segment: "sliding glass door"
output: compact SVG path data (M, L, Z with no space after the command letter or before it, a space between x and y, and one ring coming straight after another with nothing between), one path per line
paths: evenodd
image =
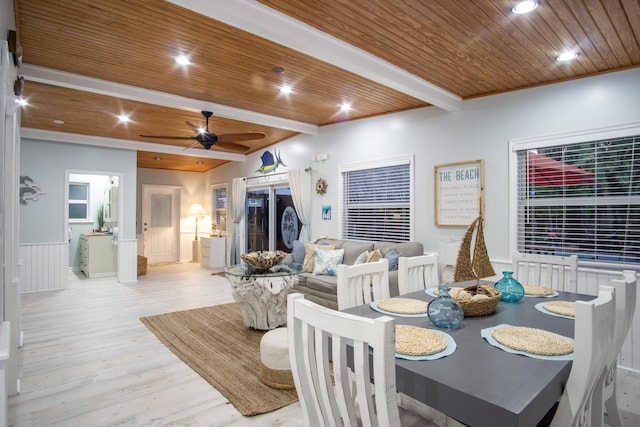
M262 250L280 250L291 253L293 241L298 238L301 225L294 206L289 187L266 187L268 188L247 189L246 206L246 234L247 238L246 245L248 252Z

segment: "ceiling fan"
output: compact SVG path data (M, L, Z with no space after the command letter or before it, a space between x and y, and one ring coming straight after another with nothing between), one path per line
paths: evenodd
M197 141L185 149L191 148L199 144L208 150L214 145L221 148L234 151L248 151L250 147L240 144L234 143L237 141L245 141L265 138L265 133L246 133L224 134L218 135L209 131L208 126L209 118L214 114L209 111L202 111L201 113L205 118L206 123L204 130L197 127L188 121L185 121L186 125L192 129L197 134L190 136L176 136L158 135L140 134L141 137L153 138L176 139L194 139Z

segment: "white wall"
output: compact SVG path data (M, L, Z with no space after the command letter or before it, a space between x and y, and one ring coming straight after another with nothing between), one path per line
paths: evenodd
M190 206L194 203L201 203L205 210L208 217L198 220L198 234L208 234L211 226L210 218L211 212L211 193L204 184L204 174L197 172L188 172L154 169L139 168L137 184L137 206L136 211L137 233L142 233L142 185L147 184L177 186L181 187L180 206L180 238L179 261L188 261L192 259L192 244L195 234L195 220L187 215Z
M329 185L326 195L318 196L313 192L312 236L338 236L338 165L415 153L416 222L415 239L423 243L426 251L438 251L439 242L451 238L459 239L464 232L465 227L435 227L434 222L433 168L437 164L480 159L485 161L485 195L486 221L485 234L491 259L510 260L509 221L508 154L509 140L534 136L586 129L637 121L640 117L640 68L466 101L459 112L446 112L434 107L322 127L317 136L300 135L268 149L280 151L282 159L288 166L279 168L277 172L313 166L313 183L320 177L326 179ZM208 173L207 183L231 182L232 178L238 176L255 176L262 152L252 154L244 163L230 163ZM332 205L333 220L321 220L321 205ZM323 164L314 164L311 159L315 153L329 153L329 159Z
M91 172L108 175L121 175L120 189L123 204L122 209L126 212L132 212L136 205L136 152L125 150L25 139L21 141L21 155L20 174L29 176L42 187L42 191L48 194L40 196L38 202L30 202L20 207L20 243L46 243L67 241L67 233L64 222L64 215L66 208L64 197L66 171L70 170ZM124 215L119 219L120 239L135 239L135 215Z

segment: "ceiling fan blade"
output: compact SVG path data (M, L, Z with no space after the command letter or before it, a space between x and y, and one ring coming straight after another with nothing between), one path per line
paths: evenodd
M194 139L194 136L178 136L158 135L140 134L141 137L153 138L172 139Z
M194 125L188 121L185 121L185 124L193 130L194 132L199 133L200 133L200 128Z
M223 142L225 143L229 142L244 141L262 139L265 137L265 133L236 133L234 134L225 134L217 135L217 143Z
M251 148L250 147L243 145L231 142L222 142L218 141L211 147L214 148L221 148L233 151L247 151Z
M201 145L201 143L200 142L196 140L197 141L192 144L182 149L184 150L182 151L193 148L199 145Z

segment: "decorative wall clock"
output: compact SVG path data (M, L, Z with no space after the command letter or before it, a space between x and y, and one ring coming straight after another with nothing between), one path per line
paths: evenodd
M315 186L315 187L317 194L322 195L326 193L326 190L328 185L325 179L319 178L316 183Z

